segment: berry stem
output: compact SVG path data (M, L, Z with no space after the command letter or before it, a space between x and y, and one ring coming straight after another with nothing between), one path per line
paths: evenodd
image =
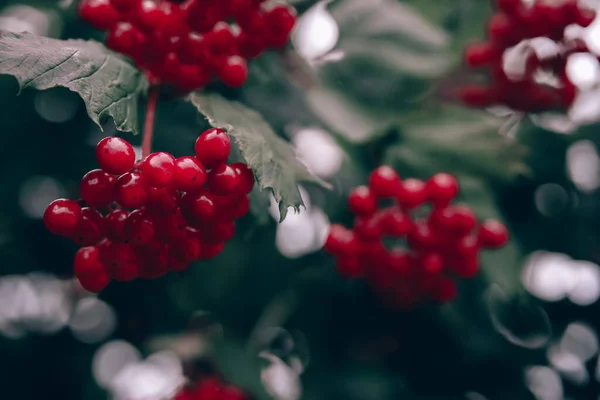
M143 136L142 147L142 160L151 153L152 139L155 117L156 109L158 101L159 93L159 86L153 86L149 89L148 98L145 119Z

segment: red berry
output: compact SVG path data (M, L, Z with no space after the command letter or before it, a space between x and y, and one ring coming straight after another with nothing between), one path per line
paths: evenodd
M121 209L117 209L108 214L106 218L107 224L107 237L115 241L123 242L129 239L125 229L125 225L129 215L129 212Z
M81 209L82 216L78 228L74 235L70 238L78 245L82 247L95 245L104 237L106 226L104 218L97 210L85 207Z
M187 33L187 27L184 16L178 5L172 3L168 1L162 1L159 6L162 16L160 23L160 30L169 36L174 37L183 35Z
M68 237L74 234L78 229L82 216L81 206L74 201L66 199L58 199L51 202L46 209L43 216L44 224L50 232L56 235Z
M119 177L117 181L116 198L117 202L122 206L126 208L138 208L144 205L147 198L147 194L142 177L138 172L127 172Z
M261 54L265 50L266 46L264 39L262 37L248 34L242 32L239 36L237 42L238 51L241 56L247 59L251 59L255 58Z
M196 141L195 146L195 152L196 156L203 165L208 168L212 168L218 165L226 162L230 152L231 145L229 137L224 130L217 128L211 128L201 134Z
M244 163L239 162L231 164L230 165L236 172L238 174L239 182L239 191L245 194L250 193L253 189L255 181L255 177L253 172L251 168L250 168Z
M110 2L115 9L122 12L131 10L137 6L140 2L139 0L110 0Z
M426 187L424 182L420 180L410 178L403 181L398 187L396 194L396 199L399 204L403 207L409 208L413 208L422 205L426 200Z
M348 255L357 254L359 250L359 243L355 237L354 232L339 224L334 224L330 226L329 233L324 246L325 251L335 255Z
M166 274L169 270L170 250L169 246L163 243L156 241L137 249L137 253L140 258L139 271L139 276L144 279L156 279Z
M109 30L106 40L106 46L112 50L129 56L137 60L138 59L145 41L145 35L133 25L127 22L119 22Z
M401 183L399 176L394 169L388 166L380 166L372 172L369 178L369 186L371 190L377 198L390 198L395 195Z
M105 30L109 29L119 21L119 13L112 5L109 0L84 0L80 2L78 10L80 17L93 27L100 30Z
M85 203L90 206L100 207L110 205L115 200L116 186L116 178L112 175L99 169L95 169L87 173L82 179L80 185L80 190L81 196Z
M133 147L126 140L116 137L108 137L101 140L96 147L96 158L101 168L106 172L113 174L122 174L130 170L134 166L135 160L135 153Z
M202 250L202 244L200 234L198 231L188 227L185 234L181 240L171 246L170 250L171 256L183 262L186 266L190 263L196 261L200 258ZM173 270L173 266L169 267Z
M155 152L147 156L144 160L141 166L141 170L144 178L144 182L150 186L159 188L168 186L170 184L173 177L175 166L175 159L171 154L164 152Z
M182 199L182 205L185 213L190 215L193 218L203 221L207 221L213 219L217 213L214 195L206 191L195 194L186 193Z
M410 275L412 271L413 260L410 254L406 251L402 249L398 248L393 248L389 250L387 257L386 268L388 267L393 273L402 277L406 277Z
M211 169L208 175L208 186L215 194L222 195L232 194L238 191L240 183L240 177L234 168L227 164L221 164Z
M112 242L107 245L101 251L101 256L103 256L102 252L110 254L106 263L107 270L110 277L118 281L131 281L139 276L140 262L136 249L132 244L124 243L116 243ZM103 258L108 258L105 254Z
M434 232L426 221L419 221L415 223L413 228L408 235L408 243L411 248L419 250L423 250L434 249L437 244L437 238Z
M364 216L368 216L372 215L376 212L377 208L377 200L375 196L367 186L359 186L351 191L348 201L350 210L354 213L358 215Z
M174 213L178 206L179 206L180 198L178 191L172 188L158 188L146 187L147 198L145 208L149 214L166 216Z
M465 60L468 66L472 68L475 68L492 63L499 59L502 55L503 51L502 49L497 47L491 43L487 42L485 43L481 43L473 44L467 47L465 53Z
M231 56L226 59L225 64L221 68L219 72L219 77L223 82L226 85L233 88L238 88L242 86L246 81L248 77L248 69L246 61L242 57L238 56Z
M478 237L479 242L482 247L491 248L499 248L504 246L508 242L509 238L509 234L508 230L505 225L500 222L496 220L488 220L483 222L479 228Z
M188 224L181 210L176 210L176 212L166 217L155 217L153 220L157 239L161 240L165 242L173 243L182 238L185 234Z
M197 158L189 156L184 156L176 159L175 164L172 186L178 190L183 191L194 191L203 188L207 178L207 174L205 169L201 162Z
M459 188L458 182L454 176L446 173L439 173L432 176L426 183L427 199L432 202L437 206L444 206L451 202L456 196L458 194Z
M341 256L336 259L336 266L337 270L341 276L346 278L353 279L359 278L364 276L365 272L364 268L361 262L360 258L353 256Z
M205 225L201 232L203 242L211 244L217 244L222 242L226 242L230 240L234 237L236 229L235 222L233 221L220 221L209 225Z
M164 14L159 7L159 3L152 0L142 0L140 6L135 11L132 23L144 31L149 32L160 30L160 24L163 22Z
M107 286L110 281L110 278L99 258L99 250L94 246L81 248L75 255L74 264L75 275L84 289L91 292L97 293L103 290Z
M284 5L275 6L275 7L265 14L265 18L266 30L268 31L267 38L267 44L271 47L276 48L285 46L289 38L291 32L294 27L296 20L296 14L294 9Z
M375 214L375 215L368 217L357 217L354 222L354 231L357 236L361 239L367 241L372 241L379 240L383 234L382 219L380 215Z
M420 255L419 259L421 267L426 274L433 275L439 274L443 270L444 264L444 259L441 254L434 252L430 252Z
M382 228L384 234L391 237L398 238L405 236L411 231L413 224L411 219L409 215L405 213L400 209L394 207L383 211L382 216Z
M139 209L133 211L127 218L125 222L124 231L126 237L135 245L142 245L150 243L154 238L155 233L154 224L144 211Z
M477 254L475 254L468 257L457 257L449 260L449 266L456 276L463 278L471 278L477 275L479 271L479 266Z
M264 30L265 24L265 20L264 13L258 8L236 16L236 21L241 28L243 32L256 36L262 36Z
M476 256L479 250L479 244L476 236L472 235L468 235L461 238L456 242L456 246L454 250L457 255L463 258L473 257Z

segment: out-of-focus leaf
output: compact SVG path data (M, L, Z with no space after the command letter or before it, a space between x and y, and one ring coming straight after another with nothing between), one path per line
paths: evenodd
M56 40L25 33L15 33L0 31L0 73L14 76L22 89L30 88L42 90L60 86L65 87L81 96L85 104L90 118L99 125L109 117L113 118L118 130L137 133L138 129L137 113L138 103L138 95L147 89L147 82L142 72L116 54L111 52L98 42L78 40Z
M253 168L260 190L271 189L275 199L279 204L282 222L286 217L289 206L298 211L300 206L304 206L297 185L301 182L308 182L319 184L324 187L330 186L310 173L304 164L297 159L293 149L290 144L278 136L260 114L238 102L230 101L217 94L203 93L193 93L190 97L191 102L195 105L200 113L204 115L212 126L224 129L233 137L242 155L249 167Z
M443 31L430 24L408 6L393 0L341 0L333 2L327 9L339 25L339 41L333 51L342 55L339 61L325 63L318 67L322 85L313 87L308 94L309 103L315 113L340 134L354 141L364 141L391 121L400 110L410 107L417 97L427 89L431 80L440 76L446 71L449 65L447 50L449 38Z
M395 166L408 168L413 174L425 178L437 172L444 171L458 174L463 173L494 180L509 181L519 175L530 173L524 162L527 153L526 149L513 138L498 133L504 121L483 112L454 107L442 107L431 110L420 110L398 121L401 140L387 150L384 161Z
M219 370L225 377L230 382L248 391L258 400L271 400L271 398L266 392L261 381L261 364L257 354L253 354L249 351L239 342L229 339L219 339L214 344L214 351L213 358Z

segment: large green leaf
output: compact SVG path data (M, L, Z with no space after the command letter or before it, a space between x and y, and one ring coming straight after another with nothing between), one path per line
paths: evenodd
M468 174L494 180L508 181L521 174L530 172L524 162L527 152L526 148L518 143L516 139L499 133L506 120L494 117L485 112L470 110L458 107L443 106L427 110L420 110L397 121L400 138L397 144L388 148L383 160L401 169L406 168L419 177L427 177L439 171L445 171L457 174Z
M228 100L218 94L197 92L190 95L190 100L207 119L212 126L224 129L233 137L242 155L249 167L253 168L260 190L271 189L275 199L279 204L281 222L286 217L288 208L292 207L297 211L303 204L298 187L299 182L310 182L329 187L329 185L310 173L306 166L297 159L293 149L290 144L278 136L260 114L238 102Z
M339 39L333 51L342 56L338 61L318 64L322 84L314 86L308 93L309 103L316 114L335 131L354 141L368 141L372 134L389 124L401 110L412 107L416 99L426 91L431 81L439 77L448 69L450 62L447 51L450 42L448 36L440 29L430 24L410 7L395 0L339 0L331 3L328 8L339 28Z
M59 40L42 37L26 33L13 33L0 30L0 73L14 76L17 80L21 90L28 88L42 90L58 87L65 87L81 96L85 104L90 118L99 125L109 117L113 118L118 130L137 133L137 119L138 95L146 90L147 82L143 74L123 58L109 51L101 44L93 41L73 40Z

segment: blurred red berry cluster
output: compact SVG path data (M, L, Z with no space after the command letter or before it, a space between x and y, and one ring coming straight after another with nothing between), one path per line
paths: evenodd
M249 400L250 398L240 389L232 385L227 384L217 377L206 377L201 379L193 386L184 388L175 396L174 400Z
M543 0L535 0L530 6L519 0L497 0L497 10L488 23L488 39L485 43L474 44L466 48L465 59L470 68L488 68L491 81L489 85L470 85L462 87L460 93L463 102L472 107L486 107L496 105L503 105L518 111L535 112L557 109L565 109L571 106L577 94L577 89L567 75L567 61L570 55L589 51L582 39L566 39L565 34L566 27L574 24L584 27L590 26L596 16L596 12L581 5L577 0L566 0L553 3ZM542 58L531 48L525 53L522 71L517 74L508 74L503 64L506 51L527 40L541 37L553 40L558 46L558 51ZM556 83L551 85L542 83L535 77L541 72L553 77Z
M160 277L169 271L183 271L194 261L213 258L223 250L226 241L235 235L235 220L247 214L250 204L248 194L254 186L254 173L243 163L226 164L230 151L230 139L224 130L213 128L202 133L196 141L195 156L174 157L169 153L155 152L136 164L134 149L127 141L117 137L108 137L99 142L96 148L96 158L101 168L90 171L81 179L80 190L82 199L78 202L66 199L55 200L47 208L44 215L45 226L54 234L70 238L82 248L75 255L74 266L75 274L85 289L96 293L105 288L111 280L128 281L137 278L152 279Z
M296 20L295 9L286 5L265 6L265 0L188 0L181 2L165 0L82 0L79 9L80 16L95 28L109 31L105 42L109 48L132 58L141 69L145 70L151 82L169 84L183 91L190 91L204 87L217 77L227 86L238 87L244 84L248 75L247 60L258 56L267 49L283 47L287 42Z
M500 248L508 242L509 235L505 226L498 221L488 220L479 224L473 211L465 205L451 204L459 192L459 185L455 177L446 173L438 173L425 182L411 178L402 180L390 166L380 166L371 173L368 186L361 186L354 189L349 196L349 208L356 215L352 230L338 224L332 225L324 249L334 255L339 273L344 277L355 279L365 277L388 304L398 307L409 307L429 298L442 303L450 301L457 295L457 287L452 277L467 278L476 275L479 269L478 255L482 248Z

